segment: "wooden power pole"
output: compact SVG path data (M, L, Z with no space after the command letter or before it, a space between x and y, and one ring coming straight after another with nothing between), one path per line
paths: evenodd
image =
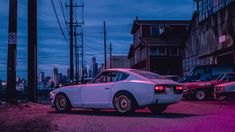
M77 40L77 33L76 28L77 28L75 25L74 30L74 34L75 48L75 74L76 84L78 84L79 80L79 70L78 72L79 68L78 70L79 60L79 56L77 55L79 55L78 51Z
M106 53L107 55L106 44L106 34L107 36L106 29L106 24L104 20L104 69L107 69L107 63L106 65L107 61L107 56Z
M74 70L73 55L73 23L74 25L73 20L73 0L70 0L70 6L69 4L70 12L70 23L69 21L70 25L69 23L70 29L70 81L73 82L74 76Z
M110 69L112 69L113 64L112 63L113 59L112 61L112 43L110 43L109 50L109 54L110 62L109 66L110 64Z
M7 72L7 101L10 103L15 103L16 99L16 53L17 35L17 0L10 0L9 9L9 25L8 42L8 55Z
M37 102L37 0L28 0L28 82L29 96L29 100L33 102Z

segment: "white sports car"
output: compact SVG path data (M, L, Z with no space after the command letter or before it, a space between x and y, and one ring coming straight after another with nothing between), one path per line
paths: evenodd
M103 109L110 109L114 108L118 113L123 114L127 114L135 111L136 108L143 108L148 107L151 112L156 113L161 113L166 109L168 105L179 102L182 99L183 87L182 85L174 81L165 78L157 74L145 71L133 69L110 69L102 72L94 79L88 84L65 87L53 90L50 94L51 102L57 111L64 112L71 110L71 108L82 108L98 110Z

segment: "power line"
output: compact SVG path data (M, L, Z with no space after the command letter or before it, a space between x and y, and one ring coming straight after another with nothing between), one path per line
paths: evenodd
M64 8L61 0L58 0L60 4L60 6L62 13L64 21L64 22L66 26L67 31L69 32L69 29L66 23L67 21L65 14Z
M63 36L66 41L68 41L68 40L65 35L60 23L57 13L56 9L55 8L54 2L55 1L51 0L51 3L56 17L57 21L59 25L59 27Z

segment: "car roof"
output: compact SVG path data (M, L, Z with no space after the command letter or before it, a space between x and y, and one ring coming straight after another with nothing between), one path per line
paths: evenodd
M135 69L127 68L114 68L112 69L108 69L104 70L104 72L107 71L112 71L125 72L129 72L127 73L132 72L130 71Z
M168 77L180 77L177 75L163 75L161 76Z
M223 72L225 73L220 73L223 74L235 74L235 72Z

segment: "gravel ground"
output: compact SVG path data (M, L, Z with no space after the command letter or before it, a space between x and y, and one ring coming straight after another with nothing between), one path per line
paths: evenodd
M195 132L193 131L202 132L219 132L223 131L230 132L235 132L235 126L234 124L235 120L235 105L234 100L228 102L226 101L207 101L203 102L189 101L183 101L177 104L172 105L162 114L158 115L154 115L150 113L147 109L142 110L138 110L135 114L128 116L119 116L112 110L107 110L99 112L94 112L90 110L85 110L75 109L69 113L59 113L54 110L47 105L35 104L31 103L23 104L18 106L10 105L6 104L0 105L0 132L9 131L38 131L42 132L47 131L63 131L65 132L70 131L93 132L93 131L102 132L118 132L123 131L136 132L149 132L153 131L168 132Z

